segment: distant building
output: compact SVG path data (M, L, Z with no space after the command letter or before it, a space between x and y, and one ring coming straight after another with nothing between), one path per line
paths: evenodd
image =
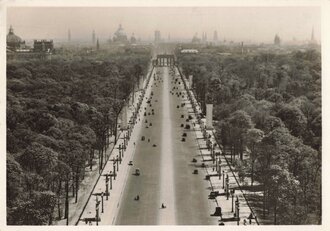
M137 41L134 35L134 33L133 33L130 39L130 43L132 44L136 44Z
M154 34L155 37L154 40L156 43L161 41L161 35L159 30L156 30Z
M95 44L96 39L95 34L95 30L93 30L92 35L92 43Z
M125 33L123 28L121 24L119 24L119 26L116 32L114 33L113 42L122 43L126 43L128 42L127 35Z
M215 29L213 36L213 41L214 43L218 43L218 34L216 30Z
M185 54L197 54L199 51L196 49L182 49L180 52L180 53Z
M313 26L311 36L310 45L316 45L317 43L316 39L315 41L314 32L314 28Z
M14 34L14 31L12 26L10 26L9 33L7 35L6 39L7 49L11 51L16 51L22 49L24 49L26 46L25 41L24 41L18 36Z
M35 52L52 53L54 49L54 47L53 40L34 40L33 51Z
M203 32L202 37L202 41L203 43L207 43L207 36L206 32Z
M279 34L276 34L274 40L274 45L279 46L281 45L281 40L279 36L277 35Z
M97 51L100 49L99 40L97 37L96 48Z
M71 42L71 32L69 28L68 33L68 42Z
M199 39L197 33L193 36L192 41L192 43L200 43L201 41L200 37Z

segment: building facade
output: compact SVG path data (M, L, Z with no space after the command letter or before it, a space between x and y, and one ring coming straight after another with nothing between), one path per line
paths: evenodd
M33 51L36 52L42 52L49 53L53 52L54 48L53 40L34 40Z

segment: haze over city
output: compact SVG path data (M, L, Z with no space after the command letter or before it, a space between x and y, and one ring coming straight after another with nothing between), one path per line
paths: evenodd
M23 227L30 225L47 227L56 226L106 226L110 229L116 225L145 226L151 227L168 225L177 226L232 226L269 228L278 225L308 225L317 231L325 226L324 204L327 200L323 189L328 187L322 178L325 171L322 141L328 137L323 128L326 112L329 63L330 39L326 22L330 22L330 0L285 0L273 1L251 0L165 0L108 0L80 1L8 0L0 1L0 24L3 46L0 63L2 74L2 109L3 151L4 199L3 226Z
M90 40L93 29L101 42L107 40L117 29L120 23L129 37L134 33L135 37L145 40L153 40L155 30L159 30L163 40L167 40L169 36L173 40L191 40L195 33L200 38L205 31L210 42L216 29L220 40L244 41L254 43L273 43L274 35L278 34L284 42L295 40L302 41L310 39L313 27L315 39L320 43L321 33L320 7L203 7L110 7L106 8L96 7L64 7L12 7L7 10L7 31L12 24L16 34L26 40L39 39L66 40L70 28L72 40Z

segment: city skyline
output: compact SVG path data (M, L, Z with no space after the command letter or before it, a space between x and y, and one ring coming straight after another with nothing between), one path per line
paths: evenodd
M7 32L11 24L17 34L26 40L41 39L67 40L70 29L72 40L90 41L93 29L101 42L110 38L121 23L128 37L134 33L137 38L150 41L154 39L154 33L157 29L163 34L171 34L171 40L189 40L197 33L201 39L204 32L208 37L208 41L212 41L213 33L217 30L219 42L225 39L229 41L245 41L255 43L272 43L276 33L280 36L282 41L305 41L310 39L314 27L314 38L319 42L321 37L320 8L316 7L217 7L213 8L205 7L111 7L105 8L93 7L24 7L10 7L7 13Z

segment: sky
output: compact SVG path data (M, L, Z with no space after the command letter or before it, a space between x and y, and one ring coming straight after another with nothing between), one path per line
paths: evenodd
M162 39L167 39L169 34L172 39L191 39L196 32L200 38L205 31L210 41L213 37L213 32L217 30L219 39L239 41L272 43L277 32L283 41L290 41L294 38L298 40L305 40L310 39L313 26L316 40L320 41L321 35L321 13L319 7L195 7L74 7L8 7L7 12L7 32L11 24L15 33L25 40L40 39L67 39L69 28L72 40L92 40L92 30L101 41L112 37L120 23L129 37L133 34L142 40L153 39L155 30L160 30Z

